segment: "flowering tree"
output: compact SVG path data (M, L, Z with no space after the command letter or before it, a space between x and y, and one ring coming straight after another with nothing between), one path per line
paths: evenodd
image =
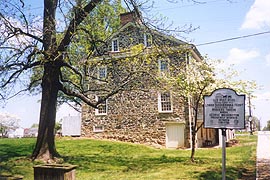
M200 110L203 106L203 99L204 95L209 95L215 90L221 88L230 88L235 90L236 92L246 94L250 94L258 87L254 81L248 81L244 80L234 79L235 75L239 73L231 67L229 67L220 71L217 67L221 64L221 61L210 60L207 56L198 61L192 58L187 58L185 68L181 69L176 77L172 77L166 82L168 87L175 89L176 92L180 94L181 97L187 101L189 112L189 116L191 135L191 161L195 161L196 134L203 125L203 123L198 126L198 115Z
M1 137L5 137L7 136L9 131L14 130L16 130L19 126L19 118L13 115L5 113L0 113L0 131Z

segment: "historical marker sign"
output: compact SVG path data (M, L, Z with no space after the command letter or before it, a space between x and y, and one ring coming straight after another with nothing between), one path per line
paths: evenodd
M204 127L207 128L233 129L244 129L245 127L245 95L237 95L237 94L234 90L226 88L222 88L224 89L218 89L212 92L213 93L209 96L204 96Z

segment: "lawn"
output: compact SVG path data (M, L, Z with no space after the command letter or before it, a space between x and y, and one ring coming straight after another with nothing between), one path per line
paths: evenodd
M190 162L190 150L179 150L157 149L141 145L126 143L98 140L66 138L56 139L57 149L63 157L64 162L69 164L78 165L76 172L76 176L77 180L86 180L90 179L103 180L119 180L123 179L128 180L155 179L195 179L208 180L221 179L221 148L207 148L197 149L195 154L196 160L195 164ZM28 158L32 151L36 139L0 139L0 174L15 174L24 176L24 180L33 180L33 166L40 162L33 162ZM227 155L226 164L227 171L226 174L227 180L233 179L255 179L256 151L256 146L257 136L241 135L236 138L241 142L233 147L226 148Z

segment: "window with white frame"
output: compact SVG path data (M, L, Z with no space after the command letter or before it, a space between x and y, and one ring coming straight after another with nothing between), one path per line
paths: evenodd
M103 132L104 130L104 126L102 125L95 125L97 126L93 126L93 132L99 133L97 132Z
M107 100L105 100L99 104L95 110L95 114L98 115L107 115L107 112L108 104ZM102 98L104 97L100 96L96 96L96 101L98 101Z
M144 43L145 47L150 47L152 44L152 38L151 34L147 33L144 33Z
M173 110L172 106L171 93L169 92L160 92L158 95L158 108L159 112L172 112Z
M99 66L97 70L97 78L100 80L105 80L107 76L107 67L105 66Z
M169 69L168 60L164 59L159 59L158 63L159 61L159 72L161 76L167 75L169 71Z
M114 52L118 52L119 50L119 42L117 38L116 38L112 40L112 51Z

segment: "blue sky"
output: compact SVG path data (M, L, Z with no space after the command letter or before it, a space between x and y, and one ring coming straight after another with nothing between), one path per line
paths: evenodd
M199 27L197 30L189 34L182 34L195 45L231 38L270 31L270 1L266 0L203 0L207 3L194 4L189 1L184 2L175 0L176 3L170 3L165 0L156 0L155 7L152 12L161 14L168 17L168 22L173 22L174 26L182 26L185 24L191 24L195 27ZM266 33L261 35L238 39L238 40L229 41L207 45L197 46L202 55L207 55L212 59L222 59L227 64L235 64L235 68L241 73L238 78L245 80L255 80L262 88L254 93L258 97L252 100L252 114L260 119L264 126L267 120L270 120L270 84L268 79L270 76L270 33ZM38 122L40 104L36 101L40 100L40 96L30 97L21 96L8 102L5 108L1 108L0 111L16 115L21 119L21 126L28 127ZM25 1L31 4L31 10L42 15L42 1L30 0ZM66 107L59 109L57 117L59 119L64 116L79 114Z

